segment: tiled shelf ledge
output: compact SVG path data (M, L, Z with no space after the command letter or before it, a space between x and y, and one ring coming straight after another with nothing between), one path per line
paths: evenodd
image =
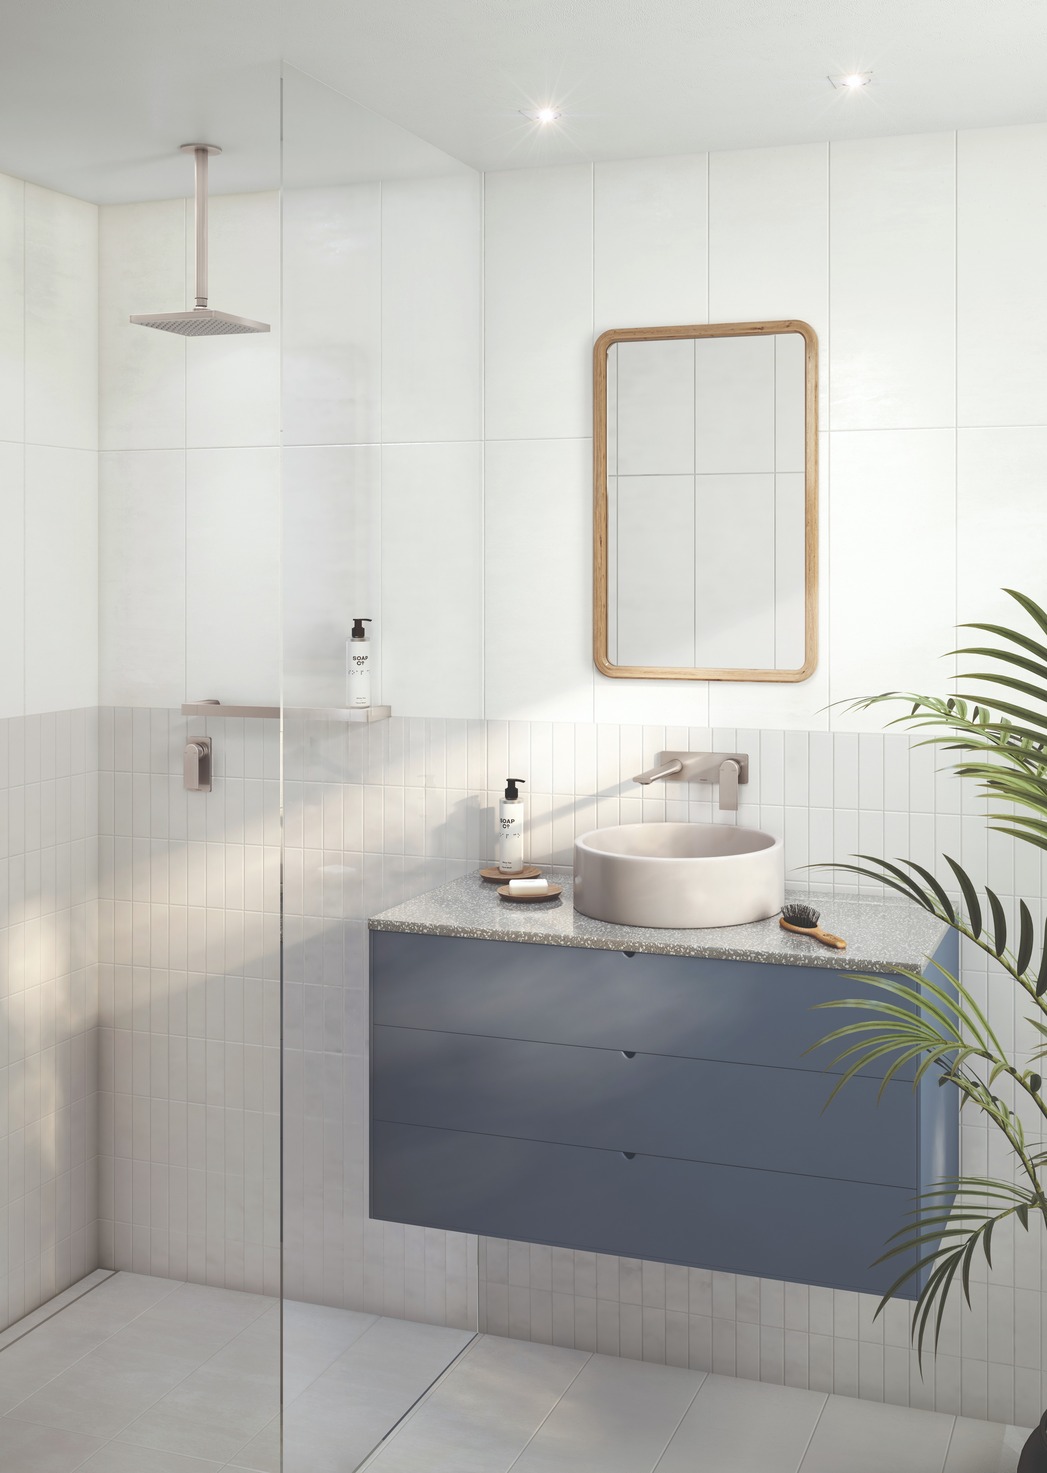
M308 708L283 707L283 715L308 720L338 721L352 723L371 723L386 720L391 717L391 708L386 704L361 709L340 707ZM181 708L182 715L233 717L267 719L278 719L282 713L279 706L246 705L226 704L212 701L184 702Z

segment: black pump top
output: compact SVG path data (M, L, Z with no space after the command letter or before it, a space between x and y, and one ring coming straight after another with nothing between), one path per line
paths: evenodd
M507 800L514 801L519 799L519 793L516 784L525 782L524 779L509 777L507 780L507 784L504 795Z
M358 640L363 640L368 637L362 625L373 621L367 618L354 617L353 625L350 638Z

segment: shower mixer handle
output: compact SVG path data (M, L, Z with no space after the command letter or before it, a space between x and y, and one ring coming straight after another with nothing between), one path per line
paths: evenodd
M183 776L184 788L188 791L210 792L212 788L212 742L210 737L194 737L189 740L184 748L183 761Z

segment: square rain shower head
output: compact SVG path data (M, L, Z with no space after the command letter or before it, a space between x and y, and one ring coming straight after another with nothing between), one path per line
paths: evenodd
M270 332L269 324L208 308L196 308L188 311L131 316L129 322L185 336L248 334Z

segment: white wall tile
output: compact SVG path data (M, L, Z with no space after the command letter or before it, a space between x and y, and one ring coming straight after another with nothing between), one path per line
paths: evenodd
M212 197L209 204L209 307L269 323L270 333L186 339L186 443L192 447L266 446L279 443L281 367L279 319L280 299L280 202L276 192ZM195 235L187 230L187 308L195 301Z
M708 157L700 155L596 163L594 170L594 280L595 334L610 328L707 322L707 217Z
M832 281L830 400L833 430L946 426L955 423L955 137L951 133L833 143L830 153L830 266Z
M828 351L828 145L819 143L780 148L718 153L710 156L709 201L709 321L714 322L796 319L808 322L818 334L824 375Z
M28 445L25 456L25 710L27 714L96 705L98 700L98 531L97 454L91 451Z
M283 315L282 401L284 445L373 443L380 438L381 278L381 186L376 183L286 192L282 207Z
M24 433L24 309L24 206L25 186L22 181L0 173L0 440L22 440Z
M832 434L832 522L828 554L832 617L830 639L831 697L834 702L895 689L932 694L946 692L953 662L941 658L955 646L955 461L953 432L942 430L901 430ZM887 718L882 711L850 714L838 707L831 716L836 729L880 729Z
M103 206L99 213L99 445L104 449L151 449L183 447L185 440L186 361L187 339L129 323L130 314L183 310L187 305L186 253L187 203L182 200Z
M383 696L399 715L471 718L483 715L483 576L481 447L477 443L386 446L383 452L381 622L384 656ZM527 565L527 553L510 548L508 560L521 570ZM488 576L502 577L498 552Z
M382 435L386 442L476 440L480 435L482 182L478 174L450 178L389 182L382 185L382 364L381 409Z
M962 429L957 436L957 605L959 621L1002 622L1012 627L1026 620L1018 605L1002 591L1009 586L1044 603L1041 550L1047 529L1047 505L1043 492L1047 470L1047 427Z
M485 339L485 434L491 440L579 437L591 434L592 283L593 279L592 170L587 164L490 174L485 177L484 335Z
M957 223L958 403L959 424L968 426L1033 424L1047 421L1047 282L1041 267L1047 245L1047 125L959 132L958 139Z
M372 618L372 699L377 705L382 691L381 649L383 638L379 571L381 506L381 452L378 446L318 446L286 448L282 458L283 672L286 704L302 706L344 705L346 701L345 646L354 616Z
M98 207L27 183L25 191L25 435L30 443L93 450L98 443Z
M103 452L99 460L99 633L100 699L105 705L172 707L186 699L186 546L185 456L181 450Z
M280 452L263 448L191 450L186 457L186 698L275 705L280 690L280 633L278 603L280 526Z
M0 698L0 718L23 716L25 695L24 604L25 545L24 534L24 449L22 445L0 441L0 528L4 529L0 541ZM0 772L0 778L6 785L6 774Z
M688 726L706 726L708 722L710 683L685 680L662 680L656 681L606 677L594 670L594 712L597 720L608 722L639 722L658 719Z
M580 439L487 443L485 466L485 708L488 719L590 720L593 709L591 579L592 539L590 441Z

